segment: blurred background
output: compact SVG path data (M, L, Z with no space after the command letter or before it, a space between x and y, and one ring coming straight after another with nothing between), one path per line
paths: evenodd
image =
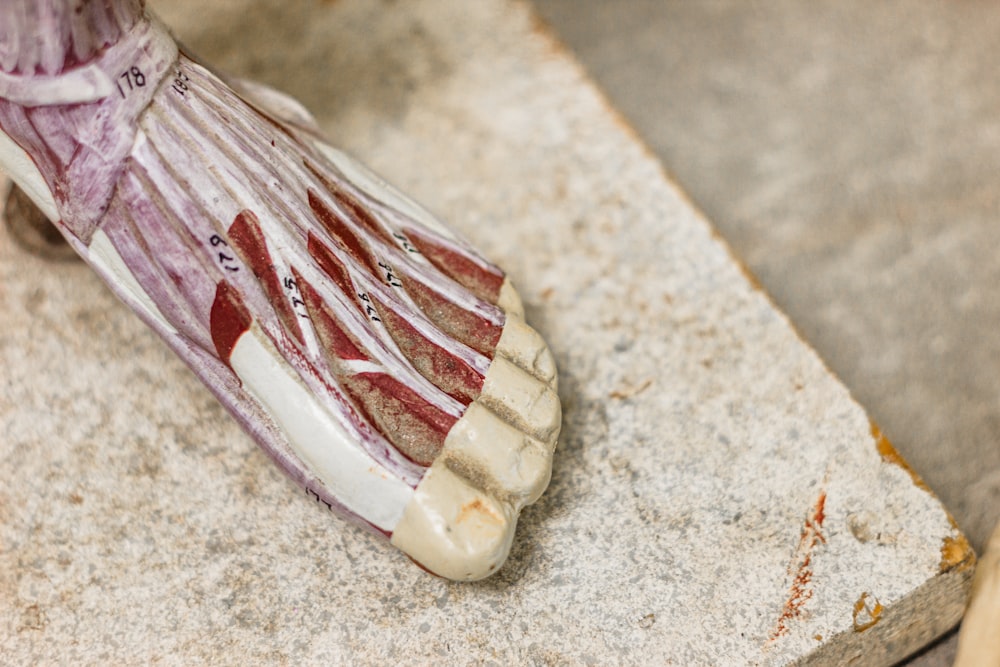
M979 552L1000 515L1000 251L1000 86L996 72L1000 56L1000 4L969 0L948 2L825 0L533 0L539 13L576 56L789 317L953 514ZM906 664L923 667L951 664L955 643L953 635Z

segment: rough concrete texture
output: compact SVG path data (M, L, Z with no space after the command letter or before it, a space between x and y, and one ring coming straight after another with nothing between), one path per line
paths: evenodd
M720 240L593 88L579 67L536 27L529 6L504 0L304 3L241 0L207 4L188 0L155 5L193 50L225 68L281 86L313 108L329 135L453 223L510 273L525 299L528 319L547 337L560 365L565 424L550 489L524 516L510 561L498 576L477 584L453 584L425 575L389 546L325 513L282 477L187 371L79 264L52 264L26 254L0 231L0 428L0 652L12 662L120 663L485 664L784 664L789 662L883 664L899 659L953 625L961 612L972 556L936 498L914 480L862 410L764 295L749 282Z
M1000 517L1000 406L998 399L1000 304L1000 229L996 220L1000 204L1000 91L994 71L999 56L1000 4L986 3L865 2L861 0L688 2L684 0L537 0L537 7L724 236L800 330L952 512L976 549L981 549ZM951 664L953 640L912 664L927 667Z

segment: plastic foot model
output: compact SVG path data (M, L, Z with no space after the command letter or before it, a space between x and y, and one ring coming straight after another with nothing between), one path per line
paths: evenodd
M478 579L497 571L508 554L519 512L545 490L561 421L554 362L543 340L524 321L519 298L504 274L417 205L321 138L311 117L295 100L257 84L224 80L180 51L165 28L144 12L141 0L0 0L0 165L62 233L72 247L187 364L277 463L319 502L375 530L429 571L456 580Z

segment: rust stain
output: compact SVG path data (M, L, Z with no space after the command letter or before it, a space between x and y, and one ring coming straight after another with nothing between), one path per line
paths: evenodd
M42 608L36 603L28 606L22 610L21 619L21 623L17 628L18 633L25 631L39 631L44 630L48 623L47 616Z
M730 246L727 240L719 234L713 225L712 229L713 237L719 244L724 246L730 255L730 259L734 262L745 279L749 284L753 290L766 295L771 302L771 299L760 280L745 261L741 258L737 256Z
M652 379L648 379L638 385L612 390L609 394L609 398L620 399L626 399L640 394L652 385L653 381Z
M943 573L951 571L965 571L975 566L976 556L967 539L961 531L951 513L946 511L948 520L954 532L942 540L939 572ZM916 486L936 498L936 496L920 475L913 470L875 423L871 421L871 433L876 443L877 450L885 462L899 466L908 473Z
M855 632L863 632L872 627L878 623L884 610L884 608L876 597L868 592L863 592L854 605L853 610L853 627Z
M768 639L772 642L789 633L791 621L802 616L805 604L815 595L812 585L813 570L812 563L814 551L818 545L826 543L822 530L825 513L826 491L821 489L816 501L805 519L801 533L799 542L787 571L793 580L789 588L789 594L775 628Z
M965 535L956 529L956 535L947 537L942 540L941 551L941 559L939 569L941 573L952 571L962 572L974 568L977 558Z
M921 477L915 472L874 422L870 422L871 433L876 442L876 446L877 450L885 462L897 465L907 472L911 477L916 486L929 493L933 493Z
M477 498L472 501L463 505L455 522L457 524L472 518L476 518L483 521L499 524L503 524L503 517L497 515L495 511L480 499Z

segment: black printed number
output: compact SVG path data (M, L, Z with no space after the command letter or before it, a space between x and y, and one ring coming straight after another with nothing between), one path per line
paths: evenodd
M295 280L291 277L286 277L283 281L283 285L290 295L293 309L298 316L308 319L309 317L308 313L305 309L305 302L300 298L301 294Z
M176 72L171 88L180 95L185 97L190 88L189 84L190 79L184 72L179 69Z
M403 249L408 252L413 253L419 254L420 251L412 244L410 242L406 236L398 232L394 232L393 235L400 243Z
M402 285L398 278L393 271L392 267L383 262L378 262L378 266L384 270L386 283L393 287L402 287Z
M136 66L132 66L118 77L117 86L120 94L123 99L127 97L128 93L138 88L146 86L146 78L142 71Z
M219 263L226 271L235 272L239 271L239 266L237 265L236 258L227 254L223 250L218 250L217 257ZM209 240L210 244L217 249L221 246L228 247L228 243L219 235L212 235Z
M358 296L363 303L364 303L365 313L373 322L381 322L380 318L377 315L377 310L373 307L371 298L366 292L359 292Z

